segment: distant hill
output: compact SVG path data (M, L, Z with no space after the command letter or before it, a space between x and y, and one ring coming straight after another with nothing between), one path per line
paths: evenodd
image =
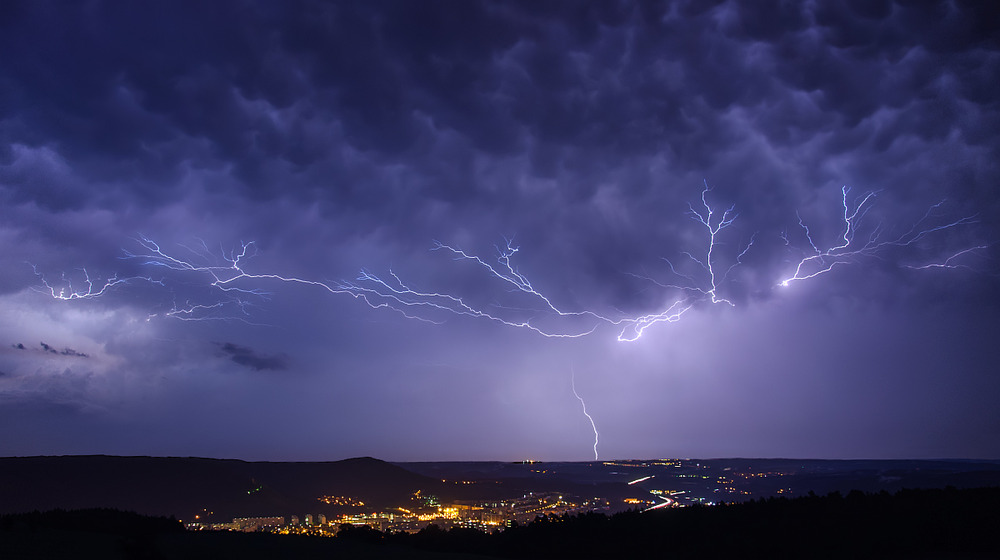
M197 514L206 515L211 512L210 520L226 521L238 516L283 516L322 513L330 515L343 510L318 501L318 496L333 495L356 498L375 508L405 503L414 492L435 493L441 488L441 482L373 458L358 458L332 462L282 463L190 458L125 457L96 455L92 456L67 456L0 458L0 514L49 509L113 508L153 515L173 516L190 521Z

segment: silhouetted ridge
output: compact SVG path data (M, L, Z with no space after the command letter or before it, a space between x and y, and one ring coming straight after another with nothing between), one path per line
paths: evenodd
M358 498L375 507L386 507L405 502L415 490L434 491L440 482L370 457L331 462L309 462L287 463L190 458L121 457L97 455L81 456L0 458L0 513L40 510L106 507L157 515L170 515L189 520L198 512L214 512L214 518L225 521L237 516L264 516L321 513L328 508L316 498L326 495L344 495Z

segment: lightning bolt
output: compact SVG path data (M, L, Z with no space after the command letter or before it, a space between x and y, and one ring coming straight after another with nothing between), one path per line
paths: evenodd
M37 266L31 263L27 263L43 285L34 289L43 293L47 292L52 298L66 301L97 298L114 288L121 285L141 281L156 284L163 285L163 281L141 276L118 278L116 274L102 282L98 281L96 285L86 268L77 269L82 273L85 289L74 287L72 278L63 273L61 279L61 285L51 285L43 274L38 271Z
M980 245L968 248L956 252L939 263L930 263L918 266L914 265L907 265L908 268L923 270L938 268L949 269L955 269L962 268L971 269L971 267L965 264L955 264L954 261L967 254L972 254L978 251L987 249L990 245Z
M440 325L443 316L452 315L489 320L509 327L525 329L549 338L575 338L588 336L604 326L616 329L618 342L635 342L654 324L679 322L688 311L705 304L736 305L720 291L756 241L756 232L724 262L721 249L723 233L739 218L734 205L720 211L708 202L711 189L705 180L699 204L689 204L686 213L704 233L705 243L700 252L681 251L683 266L663 257L674 281L661 281L648 275L630 274L670 293L661 309L632 316L617 310L612 314L586 309L566 309L540 290L514 263L520 249L510 238L495 247L495 259L488 260L451 245L435 242L431 251L444 253L485 273L486 278L502 288L506 298L516 297L527 303L515 307L497 302L485 307L454 293L415 288L390 269L384 277L363 268L353 281L332 282L271 273L249 272L245 265L258 253L254 241L241 243L233 249L212 251L203 240L193 245L180 245L184 253L170 252L142 234L133 240L138 249L124 249L122 258L162 271L166 276L156 281L152 276L112 277L102 282L93 280L86 269L82 269L82 288L63 275L62 283L51 283L33 266L34 273L42 280L39 290L61 300L94 299L122 286L140 281L172 289L167 282L183 275L185 286L202 286L208 294L178 304L176 296L171 307L148 315L149 319L162 316L186 321L235 320L250 323L251 307L272 295L258 286L264 282L300 284L333 294L350 296L375 309L389 309L411 319ZM909 230L895 237L888 237L881 223L865 234L860 233L861 222L872 208L877 193L868 192L851 202L848 187L842 188L842 231L831 245L822 249L804 219L798 215L798 225L811 250L797 263L793 273L777 282L781 286L822 276L838 266L877 257L890 248L914 245L935 233L976 222L974 215L942 223L936 215L943 202L933 205ZM961 258L987 248L987 244L962 249L940 260L920 265L907 265L911 269L967 268ZM788 232L780 234L786 246L794 247Z
M734 205L719 211L709 203L710 188L705 180L699 205L688 203L687 215L698 224L706 237L702 252L681 251L686 267L663 257L674 280L665 282L646 275L629 274L672 293L660 310L637 315L603 314L589 309L571 310L556 304L553 298L536 288L532 281L513 262L520 249L510 238L495 247L495 261L489 261L451 245L435 242L431 250L448 254L456 261L468 262L509 293L529 301L527 307L512 307L496 303L488 310L456 294L415 288L390 269L384 278L363 268L353 281L330 282L271 273L248 272L245 264L258 254L255 242L241 243L236 249L212 251L203 240L192 246L182 245L185 255L169 252L151 239L141 235L133 240L139 249L123 251L123 258L166 273L158 280L150 276L111 277L103 281L93 279L87 269L81 269L82 285L63 274L61 283L51 283L32 265L42 285L36 289L56 299L66 301L98 298L124 285L143 282L171 289L174 277L184 277L186 286L200 286L212 295L201 302L188 299L180 306L175 298L169 310L148 314L148 320L161 316L186 321L237 320L249 323L254 301L266 299L272 294L256 286L264 282L307 285L332 294L350 296L374 309L389 309L411 319L438 324L435 315L453 315L489 320L509 327L525 329L550 338L575 338L590 335L602 327L614 327L620 342L635 342L654 324L679 322L686 313L700 305L735 304L719 292L756 242L756 232L736 251L727 266L720 255L721 237L739 218ZM943 201L930 207L921 219L900 236L888 237L881 223L866 234L859 234L862 220L870 211L877 193L869 192L850 202L848 187L842 187L842 232L832 245L822 249L800 214L797 221L811 251L797 263L793 273L778 282L781 287L820 276L842 265L880 256L887 249L914 245L935 233L975 223L974 215L940 223L936 213ZM969 268L961 259L989 248L986 244L958 250L943 258L907 268L923 270ZM598 461L599 432L583 398L576 389L574 370L571 376L571 388L594 432L593 453ZM547 328L544 320L563 324L561 330ZM786 247L794 246L788 232L781 232Z
M625 326L618 335L617 340L620 342L633 342L639 339L643 334L645 329L655 324L663 322L672 323L679 321L682 315L693 307L695 303L690 303L683 300L678 300L662 311L657 313L649 314L633 318L628 320Z
M812 250L810 254L799 261L792 275L781 280L778 285L785 287L796 281L812 279L827 273L838 266L857 262L865 258L877 257L881 251L893 247L911 246L933 233L975 223L975 215L935 225L931 224L935 213L945 201L932 205L921 218L909 230L898 236L887 239L881 222L866 236L858 236L860 223L872 206L877 193L869 191L853 202L848 200L849 189L846 185L842 189L843 231L835 245L820 250L808 226L799 215L798 223ZM942 262L917 266L907 265L908 268L918 269L939 268L959 268L952 262L961 256L986 247L981 245L959 251ZM792 245L786 232L781 235L787 245Z
M592 427L594 435L594 441L593 448L595 461L599 460L598 450L599 438L599 434L594 419L587 411L585 401L579 394L575 386L575 370L572 370L571 385L574 396L580 401L582 407L583 413L589 421Z
M254 286L263 281L309 285L330 293L350 295L371 307L391 309L408 318L433 323L435 314L450 314L490 320L510 327L526 329L550 338L575 338L590 335L602 326L617 327L619 341L634 342L653 324L678 322L684 314L703 301L733 305L731 301L719 295L719 288L754 243L754 237L742 248L731 265L720 273L717 249L721 232L732 225L737 217L732 206L719 214L708 202L709 187L706 182L701 195L701 207L688 204L688 214L704 228L708 240L703 257L688 251L681 253L702 270L697 276L682 273L666 258L671 273L682 279L682 283L667 284L646 276L632 275L649 281L661 288L680 291L683 295L669 300L661 310L633 316L618 313L611 315L588 310L568 310L557 305L551 297L538 290L513 262L520 249L510 238L495 247L495 260L491 262L453 246L436 241L431 250L450 254L454 260L470 262L510 293L527 299L527 307L512 307L495 304L490 309L475 305L455 294L416 289L391 270L385 278L363 268L353 281L329 282L278 274L249 272L244 266L258 253L255 242L243 242L236 249L212 251L201 239L194 245L180 245L186 255L167 251L154 240L141 235L134 239L137 249L123 249L123 258L176 275L196 276L195 283L215 292L207 301L185 301L182 306L175 301L169 309L148 315L149 319L160 316L189 321L220 320L249 322L249 310L255 300L267 299L270 293ZM50 294L58 299L77 299L100 296L117 286L143 277L110 280L103 286L95 287L87 276L87 291L58 291L42 279ZM154 281L164 287L165 281ZM544 325L554 323L556 328Z
M693 275L680 273L669 259L663 258L673 275L685 279L688 283L678 284L665 284L650 277L631 274L629 275L646 280L662 288L694 293L695 297L689 297L676 300L660 312L638 316L624 320L625 326L618 335L618 342L632 342L638 340L649 326L662 322L672 323L680 320L682 315L706 298L714 304L722 303L735 306L731 301L718 295L719 286L728 279L730 273L742 263L742 259L755 243L756 233L752 235L749 241L740 249L733 262L722 274L717 273L716 267L717 263L716 252L720 233L725 229L732 226L738 216L735 212L735 206L731 206L722 212L721 216L715 220L716 211L708 202L707 197L711 189L705 180L701 195L702 207L697 209L692 204L688 204L688 215L695 221L702 225L707 233L707 245L704 258L700 258L687 251L681 253L705 272L706 278L701 284Z
M221 251L221 260L226 264L196 264L193 260L166 253L155 241L141 235L136 241L143 251L134 253L126 250L124 258L141 260L144 265L165 268L174 271L202 275L210 288L214 288L230 298L229 302L238 306L245 316L251 304L249 297L266 298L270 293L257 288L244 288L242 284L255 281L269 281L312 286L329 293L347 295L363 302L373 309L391 309L410 319L432 322L419 316L408 313L403 309L408 303L399 295L409 290L404 287L396 290L397 296L384 294L369 288L362 288L355 284L346 282L328 282L270 273L251 273L244 270L244 262L257 254L255 242L242 243L239 250ZM208 304L188 304L180 308L176 307L164 315L184 320L231 319L231 317L207 317L202 313L207 310L217 310L226 303L215 302ZM211 262L217 260L204 242L200 242L200 247L181 246ZM362 270L361 279L371 280L375 278ZM395 300L400 306L393 305L389 300Z
M704 181L705 187L701 194L701 199L704 210L697 209L689 203L689 215L696 221L705 227L708 233L708 243L705 260L702 260L685 251L683 254L699 265L707 272L709 279L708 288L698 290L710 297L712 303L724 303L734 306L732 302L717 295L718 284L725 280L731 270L740 264L742 258L754 243L755 234L740 252L736 258L736 262L726 270L721 279L717 278L713 256L717 243L717 237L721 231L731 226L738 215L734 213L735 206L731 206L723 212L721 217L713 224L714 209L709 205L706 198L711 189Z
M272 293L256 287L244 287L249 283L268 281L312 286L333 294L343 294L362 301L374 309L386 308L400 312L405 318L428 321L422 317L405 312L403 306L397 306L386 300L394 299L370 289L360 289L354 284L343 282L327 282L270 273L251 273L244 270L245 262L257 254L256 244L252 242L241 243L238 249L227 251L221 248L217 256L200 239L197 246L179 245L192 256L184 256L168 252L152 239L141 235L134 239L138 249L123 249L122 259L138 261L140 265L163 270L175 276L186 277L195 276L197 281L184 280L186 285L204 286L217 294L208 297L208 301L179 304L175 300L169 309L148 314L147 320L162 316L185 321L240 321L256 325L248 319L255 300L268 298ZM36 289L61 300L91 299L103 296L115 288L141 280L164 287L172 287L166 277L156 280L151 277L138 276L123 278L113 276L103 283L95 283L85 268L81 269L86 289L76 288L64 273L62 285L53 285L32 265L36 275L40 278L42 287ZM363 273L361 278L373 278ZM397 298L402 305L406 303ZM235 308L239 313L230 311Z
M445 293L418 291L405 284L393 271L389 272L390 282L366 270L362 270L356 282L340 284L344 290L356 295L364 295L385 300L390 307L419 308L435 310L453 314L488 319L508 326L527 329L547 337L558 338L576 338L591 334L597 327L597 322L588 329L574 332L553 332L534 325L530 319L522 320L509 319L473 306L460 297ZM564 317L576 317L589 316L601 322L610 320L590 312L564 312L555 307L548 298L533 289L528 279L518 273L511 265L510 258L519 249L508 242L504 249L497 247L499 261L506 264L509 274L504 274L478 257L472 256L446 245L437 243L433 250L448 250L466 259L472 260L491 271L494 276L515 286L517 291L534 297L545 302L547 308L554 314Z
M719 267L718 249L721 232L733 225L737 217L733 206L719 213L707 200L711 190L706 181L699 208L689 204L687 214L704 228L707 238L704 257L685 250L682 255L698 266L700 278L680 272L669 259L664 259L673 275L682 279L681 283L664 283L647 276L629 273L633 277L649 281L658 287L682 292L683 296L669 299L662 310L633 316L622 314L611 315L589 310L568 310L557 305L551 297L538 290L531 281L513 262L520 248L507 238L504 244L495 246L495 260L491 261L438 241L431 250L449 253L455 261L468 261L486 273L487 278L498 282L510 292L525 297L534 307L516 309L495 304L491 310L475 306L461 297L449 293L419 291L411 288L392 272L387 280L364 270L356 283L343 285L348 290L388 300L394 305L449 312L454 314L487 319L512 327L528 329L549 338L575 338L589 335L602 326L618 327L617 340L623 342L637 341L652 324L678 322L685 313L704 301L734 305L731 301L719 295L719 289L754 244L756 234L740 249L732 263L724 270ZM539 316L568 325L562 331L539 326ZM525 310L533 314L528 319L516 319L511 316ZM584 320L586 327L573 329L573 323Z

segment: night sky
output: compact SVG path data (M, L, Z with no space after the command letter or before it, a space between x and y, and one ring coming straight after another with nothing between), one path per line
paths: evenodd
M403 2L51 2L28 0L0 4L0 455L95 454L198 456L268 460L331 460L368 455L389 460L593 460L595 424L601 457L1000 458L1000 350L996 326L1000 311L1000 17L991 2Z

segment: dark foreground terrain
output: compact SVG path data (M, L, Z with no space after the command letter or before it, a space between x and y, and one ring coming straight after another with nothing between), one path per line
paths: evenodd
M329 462L258 462L197 458L127 457L97 456L24 457L0 457L0 514L37 510L107 508L192 520L195 514L214 511L217 520L228 521L235 517L269 516L312 511L333 515L338 512L317 501L317 497L328 494L358 496L374 508L390 507L406 502L416 489L437 492L441 482L373 458L358 458Z
M193 521L197 514L202 522L227 522L237 517L260 517L323 514L332 520L345 513L389 511L401 506L411 508L415 492L438 497L442 503L458 500L477 502L516 499L530 492L550 492L608 500L610 512L656 504L666 495L681 504L742 501L776 496L825 495L834 491L895 492L904 488L972 488L1000 486L1000 461L933 461L867 460L845 461L782 459L637 460L571 463L448 462L442 463L389 463L369 457L327 462L251 462L227 459L99 456L0 457L0 514L39 510L108 508ZM341 506L317 500L328 495L352 497L364 503L364 507Z
M621 558L626 557L743 558L1000 558L1000 542L994 536L1000 521L1000 487L969 489L949 488L870 493L858 492L791 498L771 498L727 505L701 506L645 512L631 511L608 516L600 514L541 518L532 523L491 534L459 529L444 531L432 526L415 534L384 533L368 528L344 528L336 538L212 532L185 532L177 520L105 509L0 515L0 559L71 558L232 559L283 558Z

